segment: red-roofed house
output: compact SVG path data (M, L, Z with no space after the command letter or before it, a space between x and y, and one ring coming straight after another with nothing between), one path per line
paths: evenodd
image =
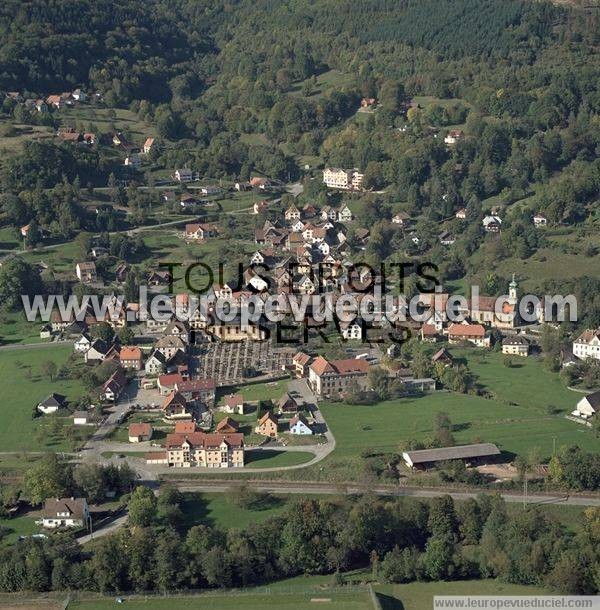
M450 344L455 344L465 342L469 342L477 346L484 347L490 347L490 337L486 335L485 329L482 325L476 324L451 324L448 330L448 340Z
M151 439L153 430L151 424L147 423L133 423L129 425L128 434L129 442L134 443L148 441Z
M140 348L135 346L122 346L119 355L121 365L124 369L141 370L143 363L142 352Z

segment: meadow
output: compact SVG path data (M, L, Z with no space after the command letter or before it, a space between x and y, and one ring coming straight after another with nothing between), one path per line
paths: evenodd
M0 350L0 383L3 389L3 399L0 403L0 447L3 452L33 451L48 450L57 451L70 449L65 439L58 439L48 431L48 416L31 417L35 406L49 394L53 392L65 395L68 400L77 400L85 391L79 380L65 380L59 379L52 381L41 373L42 365L45 361L53 361L59 369L67 360L72 351L72 346L50 345L20 350ZM44 435L36 434L40 428L44 430ZM65 418L70 424L73 420Z

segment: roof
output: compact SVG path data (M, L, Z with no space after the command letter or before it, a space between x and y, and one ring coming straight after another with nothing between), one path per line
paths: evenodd
M304 366L310 362L311 358L312 357L303 352L299 352L294 355L293 360L294 363Z
M359 373L362 374L366 374L370 367L369 363L363 359L348 359L328 361L319 355L311 365L311 369L319 376L328 373L336 373L340 375L346 375Z
M178 373L170 374L159 375L158 380L158 385L162 387L173 386L183 381L182 375Z
M226 417L217 424L216 428L216 432L221 432L225 430L232 430L236 433L239 427L238 422L229 417Z
M147 423L133 423L129 425L128 432L128 436L150 436L152 432L152 428L151 424Z
M303 414L299 413L298 413L290 420L289 424L290 428L297 424L299 421L307 427L310 427L307 420Z
M120 353L120 360L141 360L142 356L141 348L134 346L122 346Z
M492 443L482 443L478 444L432 449L403 452L403 458L412 464L416 464L441 461L456 459L461 459L499 455L500 451L496 445Z
M84 515L84 508L87 504L85 498L52 498L45 501L43 512L42 514L44 518L56 518L59 513L69 513L70 517L77 519L83 519Z
M180 421L175 423L175 433L180 434L188 434L196 432L196 423L193 421Z
M216 448L220 446L222 442L226 442L231 447L243 447L243 433L223 434L218 433L208 434L201 432L195 432L190 434L181 434L175 433L167 435L166 446L167 449L177 449L181 447L183 443L187 441L192 447L203 448Z
M527 346L530 344L525 337L519 336L510 336L502 339L502 345L510 346L512 345Z
M177 389L181 392L190 392L206 390L215 390L215 382L213 378L207 379L183 380L177 383Z
M431 359L434 363L441 359L448 359L452 360L452 356L451 355L445 348L442 348L436 352L432 357Z
M600 328L598 329L587 329L577 338L575 342L580 343L589 343L595 339L600 339Z
M584 398L590 405L596 411L600 409L600 391L597 391L592 393L585 396Z
M48 395L44 400L40 402L38 406L50 407L53 406L60 407L64 405L66 398L65 396L57 393L53 393Z
M238 406L243 404L244 402L243 396L240 394L231 394L225 398L225 404L230 407Z
M166 397L163 403L161 409L165 410L170 406L174 404L177 405L181 405L187 408L187 402L185 398L179 392L173 391Z
M466 337L485 337L485 329L482 325L474 324L452 324L448 330L448 334L450 335Z
M84 411L75 411L73 414L73 418L76 419L86 419L87 421L88 413L89 412Z
M278 419L276 415L272 414L269 410L259 419L258 424L259 426L265 423L269 420L273 421L276 425L278 423Z

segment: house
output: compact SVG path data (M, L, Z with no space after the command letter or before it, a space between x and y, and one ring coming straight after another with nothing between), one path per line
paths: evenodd
M138 371L142 369L143 361L142 350L136 346L122 346L119 355L121 366L125 369L129 369Z
M58 109L60 109L64 106L64 102L60 94L56 95L49 95L46 99L46 104L50 107Z
M135 443L147 441L151 439L153 431L151 424L147 423L130 423L128 430L128 439L130 443Z
M92 340L90 336L85 332L84 332L75 340L74 345L74 351L77 353L83 353L87 352L90 348L92 344Z
M490 337L486 335L485 328L479 324L458 324L451 324L448 330L448 340L450 344L457 344L465 342L469 342L480 347L490 347Z
M180 169L177 169L174 174L175 180L181 183L185 183L193 181L193 175L192 171L188 168L184 168Z
M203 195L209 196L213 196L221 194L222 190L219 186L210 185L208 186L203 186L200 190Z
M278 432L278 418L269 411L268 411L259 419L258 424L255 429L256 433L270 438L277 438Z
M500 455L500 451L496 445L492 443L481 443L468 445L403 452L402 457L408 467L422 469L435 465L440 462L444 462L452 460L461 460L471 463L483 463Z
M165 374L159 376L157 382L157 386L161 395L168 395L173 391L177 389L177 384L183 382L183 377L178 373L174 373L172 374Z
M116 267L115 272L115 278L118 283L124 283L131 268L129 264L122 262Z
M213 406L215 401L215 391L216 385L214 379L185 379L176 382L176 388L184 397L189 402L200 405Z
M443 231L439 236L439 240L442 245L452 245L455 243L456 239L449 231Z
M196 424L194 421L176 421L175 424L175 428L174 432L177 434L191 434L197 431Z
M277 405L277 411L279 415L290 413L294 413L298 412L300 408L302 403L296 399L288 393L286 393L278 400Z
M46 500L43 508L41 521L44 528L57 528L61 527L72 528L80 528L88 525L90 521L90 517L88 505L85 498L75 498L54 498Z
M370 367L369 363L362 359L349 359L328 361L323 356L319 356L309 365L309 384L313 390L318 394L328 396L345 393L355 384L361 386L365 385L368 372Z
M143 153L145 154L149 154L152 149L154 145L155 139L150 137L148 137L144 143L143 148Z
M52 334L52 328L51 324L44 324L40 329L39 335L40 339L47 339L51 338Z
M72 96L74 100L81 103L82 102L86 102L87 100L87 95L81 88L77 88L72 92Z
M217 236L218 234L217 226L213 223L189 223L191 224L186 224L184 237L187 239L198 240L203 240L208 238Z
M308 373L308 366L312 360L312 357L307 354L303 352L299 352L294 355L292 360L295 370L296 376L300 378L305 377Z
M84 411L75 411L73 414L73 424L76 425L87 425L89 422L89 416L88 412Z
M255 214L259 214L265 211L268 207L270 202L265 200L260 200L262 201L255 202L253 206L253 213Z
M92 283L97 281L97 277L96 266L94 262L80 262L76 264L76 274L78 279L83 283Z
M168 420L181 419L192 419L192 410L188 408L187 402L184 396L180 393L176 391L172 391L165 399L161 407L164 418Z
M186 208L199 205L201 204L201 201L194 196L190 194L186 194L181 196L180 201L180 205L182 208Z
M461 130L451 130L444 139L444 143L448 145L454 145L464 137L464 132Z
M502 221L497 215L487 215L483 218L482 222L485 232L495 233L499 232L501 227Z
M362 110L364 110L375 109L375 108L377 104L377 100L374 98L367 98L363 97L361 100L360 106Z
M104 361L112 346L109 346L106 342L101 339L95 339L84 353L84 358L86 363L91 362L99 362Z
M461 220L465 220L467 215L467 209L465 208L461 208L456 212L455 217L456 218Z
M445 348L441 348L432 356L431 360L433 364L441 363L446 367L452 365L454 361L451 355Z
M221 409L227 413L244 415L244 400L242 394L231 394L225 398L224 405Z
M300 210L293 204L287 208L287 209L284 214L285 220L288 221L295 221L300 220L301 216Z
M290 434L299 435L312 435L313 432L306 419L303 414L298 413L289 421L289 430Z
M421 326L420 333L420 339L424 342L433 343L437 342L438 338L438 330L435 324L426 323Z
M600 361L600 328L596 329L587 329L578 336L573 343L573 354L578 358L583 359L592 358Z
M600 411L600 390L584 396L577 404L576 410L571 414L588 419Z
M146 374L153 376L159 375L165 372L167 359L162 352L155 350L148 358L145 363L144 367Z
M405 212L397 212L392 218L392 223L397 224L401 226L405 226L410 219L410 215Z
M181 351L185 352L187 348L185 341L180 336L170 335L164 335L158 339L155 345L155 350L163 353L167 360L171 359L177 351Z
M223 419L217 424L215 429L217 433L226 434L230 434L239 432L239 423L228 416Z
M536 228L544 227L547 226L547 222L548 222L546 217L538 213L533 216L533 223Z
M237 468L244 466L244 439L242 433L229 434L194 432L189 434L169 434L165 443L168 465L174 467Z
M66 406L66 397L62 395L56 393L52 393L37 405L37 410L45 414L54 413L60 409Z
M529 352L529 343L525 337L516 335L505 337L502 341L502 353L508 355L528 356Z
M102 385L102 394L105 400L116 403L126 386L127 380L122 369L117 369L106 382Z
M337 168L326 168L323 173L323 181L327 187L332 188L346 190L359 190L362 186L363 174L356 169L348 170Z
M352 221L353 217L352 213L350 209L346 204L342 204L342 205L338 212L337 217L338 221L343 223Z
M131 155L126 157L124 161L124 165L133 169L137 169L141 167L141 158L137 155Z
M351 321L339 321L340 329L341 333L344 340L361 340L363 336L363 328L360 322L355 319Z
M262 190L263 190L267 189L270 185L270 181L268 179L261 177L252 177L250 180L250 186L253 188L258 188Z

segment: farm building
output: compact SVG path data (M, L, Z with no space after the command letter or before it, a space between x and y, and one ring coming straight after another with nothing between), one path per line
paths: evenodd
M484 461L488 458L500 455L500 451L496 445L492 443L483 443L481 444L475 444L441 448L420 450L403 452L402 457L407 465L414 468L425 468L433 466L437 463L452 460L462 459L469 462L480 461Z

